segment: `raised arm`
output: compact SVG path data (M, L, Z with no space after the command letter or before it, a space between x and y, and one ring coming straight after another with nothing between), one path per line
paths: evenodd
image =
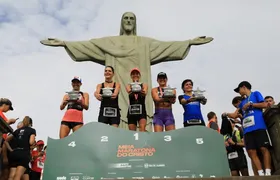
M239 117L239 113L240 109L238 108L234 111L236 112L230 113L224 113L227 117L232 118L234 119Z
M179 99L179 103L183 105L186 104L190 103L191 102L195 101L195 98L192 97L188 99L185 99L183 95L181 95L177 98Z
M60 110L63 110L68 103L69 98L67 94L65 94L63 98L62 102L60 106Z
M120 89L120 84L116 82L116 86L114 92L115 93L113 93L111 98L114 99L116 98L119 93Z
M126 90L129 95L131 92L131 85L129 84L127 85L126 86Z
M85 110L88 110L89 108L89 94L86 92L83 93L84 99L84 103L82 105Z
M99 84L96 86L96 90L94 94L95 98L100 101L102 100L102 95L100 94L101 88L101 84Z
M173 92L175 97L173 97L169 99L170 103L174 104L176 101L176 90L174 88Z
M158 95L158 91L157 88L153 88L151 92L151 93L153 100L153 101L158 102L164 102L164 99L159 97Z
M148 85L144 83L143 84L143 85L142 89L141 94L145 96L147 95L148 87Z

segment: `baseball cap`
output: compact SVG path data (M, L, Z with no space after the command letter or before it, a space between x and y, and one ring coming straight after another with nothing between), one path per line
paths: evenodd
M166 73L162 72L160 72L159 74L158 72L157 79L162 78L167 78L167 77Z
M36 144L37 145L44 145L44 141L42 140L38 140Z
M251 85L248 81L243 81L239 83L238 87L233 90L237 93L239 93L239 88L243 87L244 86L250 90L251 90L252 86Z
M5 98L1 98L0 101L0 105L6 104L4 105L8 105L11 107L9 108L12 112L14 109L12 105L12 103L9 99Z
M140 75L140 70L137 68L133 68L132 70L131 68L130 75L133 71L137 71Z
M76 76L74 76L74 78L70 81L73 82L75 80L79 80L77 81L82 82L82 79L80 77Z

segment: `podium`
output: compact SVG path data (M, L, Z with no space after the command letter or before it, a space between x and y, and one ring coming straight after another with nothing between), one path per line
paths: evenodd
M138 132L117 128L96 122L92 122L87 124L71 135L62 139L57 140L48 138L48 145L47 156L44 167L43 180L48 180L52 179L61 180L79 180L108 179L138 179L183 178L198 178L221 177L230 176L230 173L223 136L211 129L199 126L195 127L184 128L166 132Z
M266 110L263 114L266 122L272 145L271 153L273 166L275 171L274 174L276 175L280 175L280 132L280 102L278 105L274 105L266 109Z

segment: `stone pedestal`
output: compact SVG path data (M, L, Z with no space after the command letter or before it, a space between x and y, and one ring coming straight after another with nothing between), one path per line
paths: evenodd
M272 161L272 165L274 166L274 170L275 170L274 174L280 175L280 102L278 105L274 105L266 109L263 115L267 125L269 134L271 139L272 145L271 151Z

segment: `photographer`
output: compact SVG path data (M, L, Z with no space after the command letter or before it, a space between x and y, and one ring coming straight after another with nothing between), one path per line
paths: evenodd
M20 128L16 130L13 134L8 136L5 142L5 144L10 152L10 161L9 163L11 168L10 170L9 179L12 180L20 180L21 178L29 167L29 163L31 158L30 155L30 146L35 143L36 130L32 128L32 120L29 116L25 116L25 117L22 122L23 122L23 127ZM14 145L13 149L10 147L9 142L14 139L15 139Z
M61 123L59 137L60 135L60 139L64 138L64 137L68 136L71 130L74 132L83 126L83 109L88 110L89 106L89 94L85 92L80 91L80 88L82 84L82 80L78 77L74 77L71 82L72 82L73 91L70 93L75 92L79 93L78 94L78 98L74 100L70 99L69 94L64 95L63 100L60 106L60 110L63 110L67 105L67 110L64 115Z
M31 156L32 156L31 161L31 167L30 176L30 180L39 180L41 175L41 172L43 168L43 163L45 162L42 162L42 158L45 154L44 149L44 141L40 140L38 140L36 144L36 150L33 150Z
M1 157L0 155L1 173L0 180L6 180L9 174L9 170L7 152L7 148L5 144L4 143L5 138L6 140L7 134L4 134L0 133L0 144L1 146L0 151ZM5 121L10 125L15 123L17 119L9 119L3 114L6 113L9 111L13 111L14 110L12 104L12 103L9 99L5 98L1 98L0 101L0 118Z

